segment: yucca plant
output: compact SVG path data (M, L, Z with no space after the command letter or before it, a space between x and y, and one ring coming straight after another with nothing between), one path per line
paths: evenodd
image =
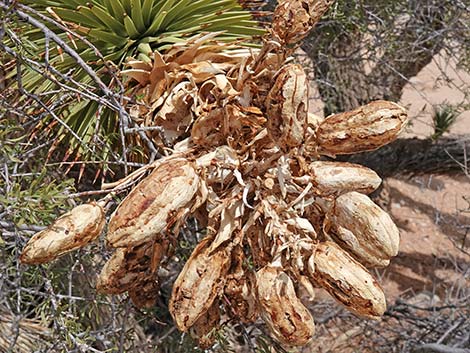
M149 63L152 52L157 51L163 52L173 44L184 42L196 35L206 32L218 32L217 41L236 41L249 38L264 33L248 10L237 0L50 0L24 0L16 8L47 26L63 40L93 69L96 74L113 92L128 93L120 84L119 74L129 56ZM76 59L64 52L36 26L15 21L6 25L6 37L21 54L39 61L43 59L43 72L25 59L21 75L24 90L40 97L47 107L55 104L56 119L40 119L37 130L46 131L55 139L54 146L66 141L68 147L65 156L80 156L85 160L93 158L103 162L107 160L119 139L118 113L109 107L103 106L97 97L102 93L94 79L78 64ZM72 78L78 93L60 91L56 80L64 79L62 75ZM52 67L52 79L44 79L44 72L50 72ZM15 88L18 80L10 79L10 87ZM9 73L11 79L17 73L16 69ZM21 38L21 45L15 42L15 38ZM83 91L96 96L83 95ZM38 112L44 114L45 107ZM38 105L33 104L37 113ZM32 100L22 95L22 99ZM46 20L53 19L56 23ZM125 105L125 99L120 102Z

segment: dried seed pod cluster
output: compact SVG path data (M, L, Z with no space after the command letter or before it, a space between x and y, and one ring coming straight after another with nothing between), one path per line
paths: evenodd
M169 244L174 244L184 220L191 214L207 227L206 236L196 247L173 285L169 308L178 329L189 332L204 347L210 346L223 314L246 323L262 318L277 341L288 346L306 345L314 334L314 319L297 295L300 285L313 295L314 287L322 287L353 313L374 319L383 314L386 304L382 289L365 267L386 266L398 250L399 233L390 217L365 195L378 187L381 181L375 172L363 166L326 160L337 155L355 153L377 148L394 140L406 124L406 111L393 102L376 101L352 111L330 116L321 121L308 115L308 84L302 66L286 62L295 45L315 23L333 1L327 0L283 0L276 9L272 27L261 49L249 51L213 41L211 35L196 38L183 45L175 46L164 54L155 53L152 62L129 61L130 69L122 73L139 82L138 91L145 99L145 104L132 107L132 114L138 124L161 127L160 133L147 135L160 147L173 149L174 153L127 177L121 183L136 184L110 217L107 239L115 252L104 267L96 284L100 291L112 294L127 292L136 306L152 306L158 291L157 270L167 256ZM24 262L37 263L52 259L75 246L47 254L49 244L38 257L28 249L42 247L39 235L32 238L21 257ZM102 230L101 221L92 221L101 224L88 232L91 240ZM137 181L147 169L153 169L144 180ZM61 243L54 243L51 249L61 247ZM292 32L293 25L302 27Z

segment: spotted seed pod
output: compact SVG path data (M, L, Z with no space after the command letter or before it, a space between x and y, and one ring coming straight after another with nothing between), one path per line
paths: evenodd
M389 264L390 258L397 255L399 247L399 231L388 213L383 210L378 206L367 196L356 192L351 192L339 196L335 201L333 206L327 214L327 225L325 228L329 236L342 247L354 256L363 264L367 266L374 266L383 267Z
M265 266L256 273L257 292L257 296L260 307L260 314L273 335L280 343L291 346L301 346L307 344L312 338L314 334L314 322L310 313L297 296L291 279L281 268L270 266Z
M349 310L358 315L370 318L377 318L385 313L386 307L385 296L381 287L364 266L363 266L335 243L327 241L319 244L312 256L314 260L309 260L308 272L311 279L325 289L331 295L345 306Z
M287 64L281 68L278 74L273 86L266 99L265 105L267 110L268 122L268 128L272 138L276 142L280 145L291 146L299 146L304 140L308 122L307 117L308 88L306 73L301 66L297 64Z
M212 239L209 236L200 242L193 251L191 255L174 283L169 305L169 309L172 316L178 329L185 332L209 309L225 284L225 277L230 266L231 255L231 251L229 247L221 247L210 253L209 248Z
M337 195L352 191L357 191L363 193L370 193L379 187L381 179L374 171L366 167L356 164L342 162L316 161L309 165L310 174L314 185L318 194L322 196Z
M174 158L166 161L156 167L154 171L134 188L118 207L112 215L109 223L107 239L112 247L122 247L135 246L154 239L172 223L177 222L178 211L189 206L199 188L199 178L191 162L182 158Z
M324 119L316 130L317 142L319 146L319 152L328 155L336 155L351 154L366 151L374 150L395 140L406 125L407 121L407 114L405 109L399 105L393 102L378 100L351 111L332 115Z
M284 0L279 2L274 13L272 27L272 31L276 39L281 41L281 44L291 45L297 43L307 36L308 33L328 9L333 2L333 0Z
M95 201L87 204L77 206L59 218L51 225L46 229L37 233L29 240L20 257L21 262L27 264L40 264L49 262L67 253L80 248L95 240L101 233L105 225L105 213L103 207Z

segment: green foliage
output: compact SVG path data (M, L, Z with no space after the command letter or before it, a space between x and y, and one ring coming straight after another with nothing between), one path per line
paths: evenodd
M19 94L19 103L29 104L32 108L27 112L49 116L47 120L41 119L40 129L47 129L52 137L57 139L56 144L62 143L67 146L66 156L81 156L86 159L103 163L110 159L114 151L121 148L120 132L121 128L117 110L126 104L122 94L132 96L131 92L124 89L120 81L119 72L129 57L149 61L153 50L163 51L175 43L185 42L199 33L208 32L220 32L216 39L224 41L246 40L263 33L249 11L245 9L235 0L90 0L26 0L21 3L35 9L30 13L23 6L19 9L54 32L77 56L73 56L36 26L10 14L8 20L4 21L6 43L17 55L22 64L21 73L14 69L7 73L11 89L21 88L29 94ZM103 94L96 80L97 76L117 97L118 106L103 106ZM95 79L76 61L78 56L95 72ZM77 34L66 33L65 27ZM56 20L58 25L50 21Z
M447 103L442 104L434 107L433 124L434 132L431 137L434 141L435 140L439 139L442 135L448 131L455 122L459 115L461 111L459 106L452 105Z

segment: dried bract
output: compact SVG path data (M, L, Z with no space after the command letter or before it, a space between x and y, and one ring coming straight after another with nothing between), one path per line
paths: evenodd
M49 262L67 253L82 247L94 240L101 234L105 224L105 214L102 206L97 203L94 202L77 206L59 218L51 225L46 229L36 234L29 240L20 257L21 262L27 264L39 264Z

